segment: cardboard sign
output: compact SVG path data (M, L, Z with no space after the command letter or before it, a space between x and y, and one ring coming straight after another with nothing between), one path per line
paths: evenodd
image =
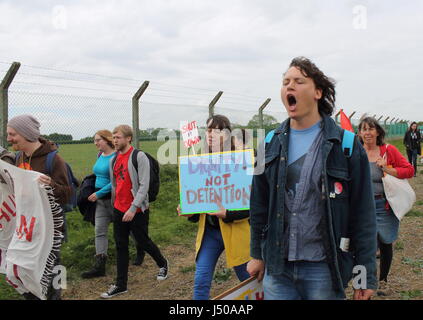
M258 282L256 277L253 277L246 280L233 288L230 289L218 296L212 300L264 300L264 293L262 285L262 282Z
M186 121L182 121L180 126L180 130L183 138L184 144L186 148L189 148L196 144L201 140L200 136L198 132L198 128L195 120L190 122Z
M180 197L180 205L182 214L192 214L218 211L219 207L216 201L220 202L223 207L229 210L244 210L249 209L252 178L254 170L254 153L252 149L245 150L217 153L204 154L193 156L183 156L179 157L179 175Z

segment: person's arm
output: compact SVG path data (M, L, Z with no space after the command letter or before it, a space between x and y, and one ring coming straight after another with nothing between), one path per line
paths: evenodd
M109 194L110 194L111 190L111 183L108 183L99 190L96 193L97 198L100 199Z
M383 168L383 170L389 174L394 175L392 170L395 170L397 174L396 177L400 179L412 178L414 174L414 169L412 165L408 161L399 151L395 146L389 145L387 152L387 167L392 166L392 168Z
M230 210L226 210L226 217L222 219L224 223L229 223L233 222L237 220L240 220L248 218L250 214L248 209L246 210L240 210L236 211Z
M408 135L409 131L407 131L404 136L403 141L404 146L405 144L406 149L409 149Z
M70 183L72 183L68 179L67 168L64 160L57 153L53 162L53 166L51 174L51 182L50 184L53 189L54 194L58 199L58 203L62 205L68 203L71 196L72 190Z
M365 288L355 289L355 297L362 299L374 293L366 290L377 290L376 265L377 235L376 226L376 213L375 204L373 196L373 189L371 180L369 162L365 150L355 137L354 147L354 151L350 159L350 196L349 203L350 207L349 228L349 233L351 244L355 259L354 266L364 266L366 271L365 276L366 276L367 284Z
M261 249L262 234L265 226L266 226L268 218L269 190L268 183L266 179L265 172L258 175L254 175L252 182L252 189L250 199L250 219L251 231L250 254L252 258L256 259L263 260Z

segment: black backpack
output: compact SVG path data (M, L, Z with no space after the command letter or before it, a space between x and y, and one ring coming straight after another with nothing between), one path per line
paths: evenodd
M148 159L149 159L150 167L150 178L148 194L150 203L155 201L159 192L160 184L160 173L159 175L160 169L159 164L157 160L147 152L144 152ZM132 163L138 174L138 166L137 157L138 153L142 150L134 149L134 151L132 154ZM115 156L112 163L112 166L114 166L116 160Z

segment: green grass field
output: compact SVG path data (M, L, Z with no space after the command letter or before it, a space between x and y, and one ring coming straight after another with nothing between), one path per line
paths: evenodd
M149 231L151 238L161 247L171 244L192 244L195 240L197 225L189 222L185 219L177 216L175 210L179 200L178 187L178 176L177 165L163 165L161 169L161 185L158 199L151 206L150 224ZM69 234L69 241L62 248L62 263L67 269L68 282L80 280L80 273L91 267L95 253L94 236L94 228L90 223L82 221L82 216L77 210L67 214L67 218ZM92 167L96 160L97 150L93 144L80 144L78 145L61 145L59 150L61 155L71 166L76 176L80 179L87 175L92 173ZM4 276L0 274L0 299L21 299L20 295L4 281ZM149 141L141 142L141 149L156 157L158 148L165 142ZM112 226L109 226L109 259L108 268L114 268L115 254L115 247L112 232ZM400 139L390 142L404 153L404 148ZM130 254L135 255L135 249L133 244L130 248Z

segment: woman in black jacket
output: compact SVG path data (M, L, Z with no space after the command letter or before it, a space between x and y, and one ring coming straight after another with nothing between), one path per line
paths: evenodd
M421 135L416 122L412 122L412 123L409 128L405 134L403 142L406 147L409 162L413 165L414 169L414 177L416 177L417 171L417 155L422 153L421 152Z

